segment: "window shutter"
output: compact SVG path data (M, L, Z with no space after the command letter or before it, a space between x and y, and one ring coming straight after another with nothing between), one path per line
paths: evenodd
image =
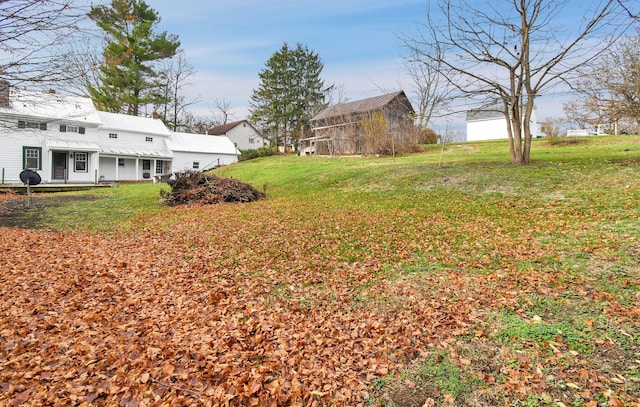
M60 126L60 132L66 132L66 125L62 124Z
M79 127L79 134L85 134L85 128L83 127Z

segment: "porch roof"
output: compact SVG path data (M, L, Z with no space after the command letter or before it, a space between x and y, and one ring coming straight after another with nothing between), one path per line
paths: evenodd
M98 152L100 149L99 145L95 143L81 141L71 140L61 140L51 139L46 142L47 147L51 150L78 151Z
M159 158L168 159L172 159L172 153L167 150L157 150L147 149L136 147L129 147L131 148L116 146L103 146L100 155L103 156L116 156L120 157L122 156L157 159Z

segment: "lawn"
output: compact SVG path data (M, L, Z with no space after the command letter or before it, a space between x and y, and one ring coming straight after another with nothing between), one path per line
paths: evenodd
M348 157L342 158L279 156L260 158L215 170L216 175L241 179L267 192L267 199L248 204L166 207L159 202L159 191L167 185L123 184L117 188L33 198L42 205L30 228L0 228L0 404L187 405L542 406L639 406L640 398L640 136L574 138L552 146L545 140L534 140L531 166L510 165L506 142L463 143L429 147L422 153L398 157Z

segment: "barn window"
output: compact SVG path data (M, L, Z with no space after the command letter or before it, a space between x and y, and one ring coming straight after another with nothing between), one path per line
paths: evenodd
M192 165L192 168L196 170L199 169L200 166L198 161L194 161Z
M153 142L153 137L151 137L147 136L146 138L145 136L145 141L148 142Z

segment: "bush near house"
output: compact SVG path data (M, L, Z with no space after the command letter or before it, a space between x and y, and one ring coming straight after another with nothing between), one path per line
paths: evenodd
M266 147L261 147L254 150L241 150L241 154L238 161L245 161L257 158L270 156L275 154L274 148Z

